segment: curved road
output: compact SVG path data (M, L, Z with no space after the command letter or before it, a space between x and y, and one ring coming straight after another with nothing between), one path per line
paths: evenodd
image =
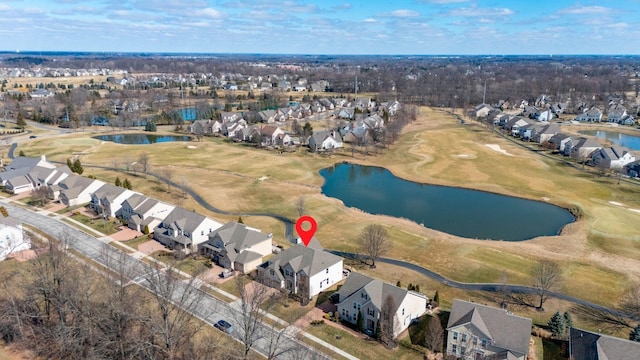
M465 283L452 280L419 265L400 260L389 258L379 258L377 261L405 268L419 273L443 284L448 286L465 290L494 292L505 291L513 293L526 293L530 294L536 292L536 288L530 286L494 283ZM294 221L282 215L269 213L251 213L245 214L225 211L217 208L208 203L207 201L194 191L186 186L182 186L173 182L166 178L157 174L149 173L160 180L186 192L194 198L200 205L213 212L227 215L250 216L264 216L271 217L285 223L285 235L289 241L293 240L293 227ZM600 311L604 311L615 315L628 317L629 315L613 309L561 293L550 291L548 295L576 304L593 308ZM356 258L360 256L359 254L327 249L327 251L346 258ZM110 168L112 171L117 169Z

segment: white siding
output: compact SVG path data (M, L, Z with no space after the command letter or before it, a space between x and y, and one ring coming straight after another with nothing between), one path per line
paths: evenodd
M309 299L316 295L330 287L342 279L343 263L342 260L337 263L329 267L327 273L326 269L321 271L317 274L313 274L310 278L310 284L309 288L310 290Z

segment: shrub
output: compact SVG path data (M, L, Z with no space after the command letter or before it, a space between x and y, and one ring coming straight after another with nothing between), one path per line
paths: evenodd
M324 320L320 319L321 320L314 320L309 323L312 325L322 325L324 324Z

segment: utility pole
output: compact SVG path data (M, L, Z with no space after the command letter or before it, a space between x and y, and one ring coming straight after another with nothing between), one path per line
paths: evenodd
M484 83L483 97L483 101L482 103L483 105L486 104L486 79Z

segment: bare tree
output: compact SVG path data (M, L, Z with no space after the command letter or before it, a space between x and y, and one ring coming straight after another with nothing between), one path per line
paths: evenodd
M246 282L247 277L238 275L235 280L236 282L236 287L240 295L239 311L234 313L236 323L239 324L239 334L240 340L244 347L244 359L247 359L255 343L263 337L263 333L261 330L262 322L266 315L265 311L260 307L264 306L268 307L270 301L269 288L256 282Z
M375 267L375 260L389 250L391 245L389 241L389 236L387 231L380 224L369 224L362 232L359 237L361 249L372 261L371 267Z
M425 344L427 348L433 352L442 352L443 348L445 333L439 318L438 316L429 316L429 321L427 330L425 336Z
M139 156L137 162L141 168L143 173L146 174L149 170L151 166L150 161L149 154L145 152L142 152Z
M380 340L386 347L391 348L395 347L395 340L394 329L396 324L395 313L397 306L392 296L388 295L383 302L382 307L380 313Z
M296 198L295 202L295 206L299 216L303 216L304 215L306 211L306 207L305 206L306 200L304 195L300 195L300 196Z
M169 167L165 168L160 171L160 175L166 180L167 188L167 192L170 193L171 193L171 185L173 174L173 172Z
M201 302L204 296L203 292L199 290L200 281L196 273L183 282L175 265L164 266L156 263L152 265L146 278L149 290L153 297L153 305L148 311L149 324L151 333L146 347L152 350L152 358L179 359L183 350L190 347L194 338L204 323L196 321L190 311L198 311L199 315L206 318L207 315L201 312L205 310L201 306ZM206 309L207 313L216 309Z
M547 300L549 294L559 283L561 279L561 273L559 265L557 263L547 260L543 260L534 267L532 271L533 283L532 285L535 289L535 293L538 298L538 303L537 308L542 309L545 301Z

